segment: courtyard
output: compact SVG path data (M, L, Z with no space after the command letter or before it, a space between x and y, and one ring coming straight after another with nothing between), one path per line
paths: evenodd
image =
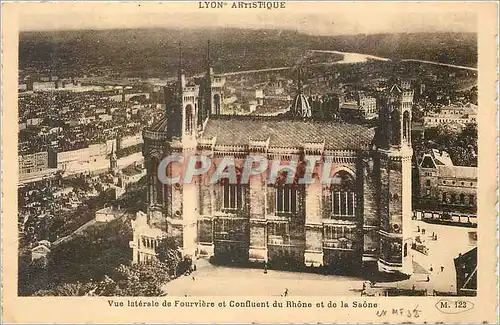
M476 244L475 238L471 233L475 233L478 229L464 227L434 224L427 223L420 220L413 220L412 227L413 240L415 242L418 236L419 242L427 249L426 254L416 250L412 250L414 272L410 279L403 281L382 283L378 283L376 287L394 288L410 290L426 290L428 295L432 295L434 290L443 293L456 294L457 290L456 285L456 274L454 260L459 254L463 254L473 248Z
M166 284L163 289L168 296L280 296L286 294L290 296L361 296L363 284L368 279L355 276L338 275L276 270L270 269L265 273L262 268L251 268L217 265L211 264L207 259L197 259L196 264L196 270L189 275L180 277ZM367 290L367 295L383 295L385 290L392 288L410 290L426 291L431 296L434 290L452 294L456 294L456 278L454 260L460 253L464 253L473 247L475 243L471 241L469 233L477 230L469 228L431 224L418 220L414 220L412 226L413 238L420 237L420 242L427 247L427 255L412 249L414 273L408 280L386 282L382 281L378 282L371 288ZM438 236L435 241L433 235Z
M414 240L418 235L428 250L427 255L417 251L413 250L413 261L426 271L425 278L429 275L429 282L425 284L415 269L415 274L412 278L416 278L416 286L438 291L456 293L456 274L454 260L459 254L463 254L473 248L476 244L475 238L471 233L475 233L478 229L464 227L433 224L426 223L421 221L414 221L413 228ZM433 234L436 235L436 239L431 238ZM425 228L425 234L421 233Z
M363 279L354 277L335 275L327 275L299 272L294 272L275 270L269 270L265 274L263 269L255 268L244 268L215 265L211 264L206 259L199 259L196 264L197 270L187 276L182 276L177 279L166 284L164 290L170 296L280 296L285 294L295 296L324 296L347 295L360 296Z

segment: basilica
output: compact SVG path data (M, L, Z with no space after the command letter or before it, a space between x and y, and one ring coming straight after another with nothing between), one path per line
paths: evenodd
M176 238L184 254L195 258L203 256L238 263L294 264L298 266L357 269L368 263L375 264L381 272L409 274L413 272L411 249L412 188L411 183L411 112L413 93L409 83L397 82L379 94L377 101L379 112L379 126L375 128L338 121L319 121L311 118L311 106L307 97L302 93L299 79L296 97L292 102L289 115L268 117L221 115L221 106L225 79L214 72L210 65L210 56L208 50L206 74L203 78L191 81L187 79L181 65L176 83L165 87L166 108L164 117L143 132L144 144L143 150L148 180L148 207L146 213L139 213L133 223L133 261L138 263L154 259L156 246L162 237ZM189 155L194 153L209 156L216 166L225 156L235 157L235 164L238 171L248 155L262 155L271 160L289 161L296 158L303 161L308 156L316 156L318 169L327 162L332 164L332 175L342 180L333 184L324 184L318 181L307 184L266 183L265 175L253 175L248 184L234 184L223 181L213 184L209 180L211 171L191 183L162 184L157 178L157 167L163 157L170 154Z

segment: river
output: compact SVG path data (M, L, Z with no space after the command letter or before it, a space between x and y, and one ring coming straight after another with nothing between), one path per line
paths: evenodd
M357 53L351 52L345 52L333 50L309 50L309 52L320 53L325 53L338 54L343 55L343 59L332 63L323 63L328 65L333 64L347 64L362 63L370 61L368 60L386 61L390 61L392 59L368 54ZM418 62L422 63L450 67L460 69L464 69L473 71L477 71L478 69L474 67L465 66L449 64L438 62L414 59L402 59L402 61L409 62ZM277 68L270 68L250 70L242 71L230 72L219 74L222 76L229 76L233 75L254 73L287 70L294 67L279 67ZM200 74L201 77L204 74Z
M319 53L324 53L339 54L344 56L343 60L337 61L336 60L335 64L342 64L361 63L366 62L369 60L390 61L390 59L376 56L372 55L357 53L349 52L345 52L329 50L310 50L310 52Z
M324 65L345 64L364 63L370 60L389 61L392 59L368 54L351 52L347 52L332 50L317 50L313 49L308 51L315 53L327 53L343 55L343 59L332 63L331 62L325 63L319 63ZM266 72L289 70L295 67L285 66L284 67L268 68L249 70L228 72L216 74L220 76L232 76L242 74L246 74ZM401 59L401 61L410 62L418 62L426 64L436 65L448 67L473 71L478 71L478 69L474 67L463 66L431 61L415 59ZM165 85L170 81L176 80L176 77L172 77L154 82L152 83L158 86ZM205 73L201 73L194 76L195 77L203 77Z
M337 51L323 50L310 50L310 52L340 54L345 56L342 60L335 62L336 64L351 63L361 63L366 62L369 60L390 61L392 59L371 55L358 53ZM478 69L474 67L463 66L431 61L415 59L403 59L400 61L411 62L420 62L420 63L436 65L474 71L478 71Z

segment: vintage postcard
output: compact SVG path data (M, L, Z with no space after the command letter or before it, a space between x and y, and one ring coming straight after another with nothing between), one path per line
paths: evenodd
M497 140L498 2L383 2L193 1L189 2L106 2L2 3L2 318L9 323L436 323L498 323Z

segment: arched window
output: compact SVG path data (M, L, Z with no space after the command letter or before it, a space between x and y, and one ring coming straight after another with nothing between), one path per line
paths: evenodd
M194 125L193 112L193 108L191 104L188 104L185 109L185 129L186 133L188 133L192 132Z
M213 98L214 98L214 110L215 114L220 114L221 98L219 94L215 94Z
M283 215L296 214L300 212L303 205L301 201L304 197L300 193L304 191L304 185L300 184L297 184L297 175L302 174L303 171L300 163L295 172L295 177L291 183L288 182L288 178L290 170L283 169L278 172L274 186L275 196L274 200L277 215Z
M398 111L394 110L391 114L392 137L392 144L395 145L400 145L401 143L401 126L400 115Z
M276 186L276 211L278 214L293 214L299 212L299 204L298 199L299 201L298 189L297 185L293 184L283 184Z
M408 111L405 111L403 115L403 136L406 141L409 142L410 138L411 127L410 124L410 115Z
M150 191L150 199L151 203L156 204L154 203L162 204L163 202L163 183L160 182L157 175L157 171L159 163L159 161L157 157L152 157L151 160L151 168Z
M459 203L461 204L465 204L465 193L464 195L463 193L459 195Z
M244 208L245 190L245 185L240 184L241 171L239 168L235 167L236 174L237 178L237 183L235 184L230 183L228 178L225 178L220 181L220 185L222 186L222 205L223 211L229 212L234 211L241 210Z
M355 216L356 198L356 189L355 182L353 178L350 174L345 171L340 171L333 176L340 180L340 183L336 183L331 185L332 205L332 216L342 216L353 217Z
M243 198L242 187L238 184L231 184L226 180L222 182L223 202L222 206L224 210L228 211L241 209L243 205Z

